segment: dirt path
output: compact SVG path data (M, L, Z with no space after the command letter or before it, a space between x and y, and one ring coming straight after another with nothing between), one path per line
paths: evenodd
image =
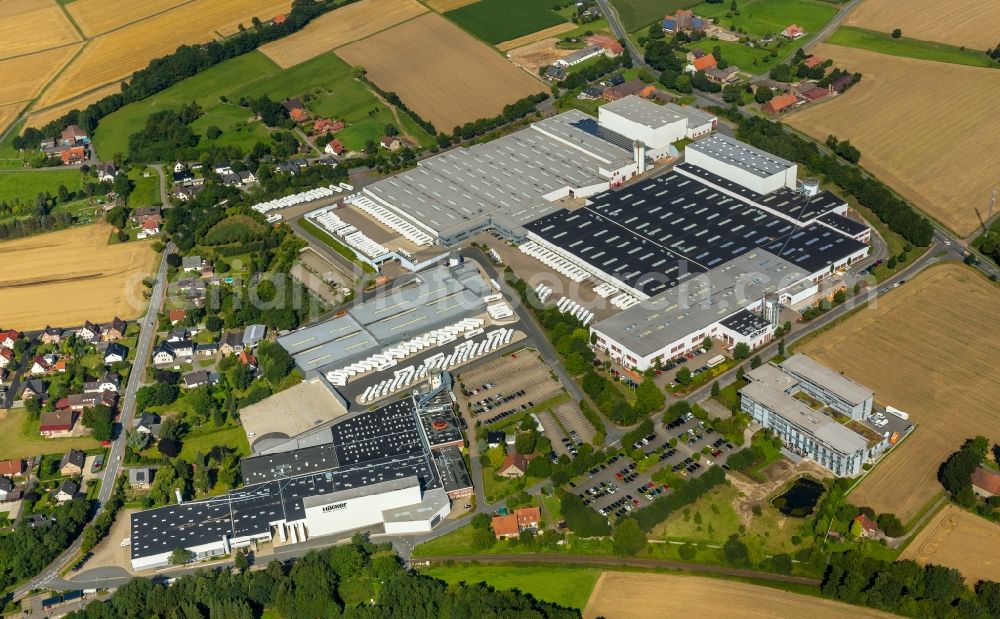
M396 125L400 131L400 135L410 140L415 144L419 144L419 141L413 136L407 133L399 115L398 109L381 96L382 95L360 80L356 80L371 92L371 94L390 110L393 115Z

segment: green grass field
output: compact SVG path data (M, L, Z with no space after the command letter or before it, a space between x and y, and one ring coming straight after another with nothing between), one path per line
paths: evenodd
M250 449L244 430L239 426L229 427L223 426L221 428L196 435L182 438L182 448L179 456L189 461L193 460L196 453L209 453L214 446L230 447L235 449L241 457L250 454Z
M299 223L307 232L325 244L338 253L359 266L367 273L374 273L374 268L368 264L359 260L356 254L353 250L339 242L330 235L311 222L303 218Z
M566 21L551 9L551 5L541 0L481 0L445 13L447 17L476 36L492 44L510 40L557 25Z
M718 18L720 27L727 28L733 26L741 28L748 34L761 37L769 35L777 35L789 25L794 23L805 29L808 35L815 34L834 17L838 9L829 3L816 0L737 0L739 15L725 16L730 13L731 3L727 2L711 4L704 2L693 7L693 11L698 15L711 19Z
M47 192L53 196L57 195L58 187L64 184L70 192L82 189L82 175L78 167L65 167L63 168L49 168L36 170L0 170L0 202L29 201L33 203L39 193Z
M79 449L84 450L98 448L99 442L89 437L69 438L45 438L38 434L38 421L31 419L23 409L11 409L4 411L0 411L0 435L3 439L0 443L0 460L32 457L41 454L61 454L71 449Z
M571 608L584 609L602 570L583 567L527 566L453 565L434 567L421 571L426 575L443 580L451 584L462 582L469 584L483 582L500 590L515 589L532 595L540 600L554 603Z
M249 150L258 141L267 141L269 131L262 123L253 120L248 110L238 105L240 98L267 96L278 102L291 97L300 97L314 117L331 117L345 120L348 126L336 135L349 150L361 150L368 140L376 140L383 135L385 125L394 122L393 114L365 86L351 77L350 67L332 53L324 54L286 70L281 69L260 52L255 51L227 61L185 80L150 98L129 105L103 119L95 132L95 145L101 158L109 159L116 153L127 153L129 135L141 130L149 114L164 109L176 109L187 102L196 101L205 113L192 124L192 129L201 137L199 145L236 146ZM411 122L404 129L425 144L430 144L432 138ZM209 140L205 134L212 125L223 131L217 139Z
M672 14L678 9L690 8L698 4L698 0L611 0L611 3L617 11L623 25L628 32L634 32L646 29L651 24L662 20L667 14Z
M145 171L150 175L148 177L144 176L144 172L138 169L133 169L129 171L128 176L133 184L133 188L127 199L127 206L132 209L139 207L149 206L160 203L159 182L159 177L155 170L150 168Z
M940 62L990 68L1000 68L1000 63L994 61L980 51L934 42L902 37L894 40L890 34L854 27L840 26L827 41L832 44L863 49L883 54Z

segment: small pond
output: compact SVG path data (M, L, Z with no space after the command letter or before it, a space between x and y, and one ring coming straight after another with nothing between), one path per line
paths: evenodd
M801 477L793 485L780 495L771 500L771 504L786 516L800 518L808 516L812 513L820 498L825 491L823 484L813 479L806 477Z

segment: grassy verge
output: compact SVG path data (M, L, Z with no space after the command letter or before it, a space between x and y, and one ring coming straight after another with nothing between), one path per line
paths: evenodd
M515 589L532 595L540 600L551 602L567 607L581 609L585 607L600 574L602 570L596 568L568 566L523 566L462 564L437 566L424 570L424 574L452 584L464 582L469 584L483 582L498 589Z
M929 41L902 37L896 39L887 33L852 27L840 26L827 41L827 43L872 51L877 53L940 62L988 68L1000 68L1000 63L994 61L981 51Z
M367 273L374 273L375 269L370 265L359 260L355 252L346 246L338 242L331 236L314 224L303 218L299 223L310 234L328 246L335 251L360 267Z

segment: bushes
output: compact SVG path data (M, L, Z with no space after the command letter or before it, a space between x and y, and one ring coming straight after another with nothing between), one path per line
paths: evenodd
M610 533L610 527L605 518L589 507L585 505L580 497L570 492L565 492L560 500L561 512L568 528L581 537L592 537L605 536Z
M717 466L713 466L701 476L693 479L684 485L658 498L648 506L633 512L633 516L643 530L650 531L658 524L667 518L672 512L681 507L692 503L716 486L725 482L725 471Z

